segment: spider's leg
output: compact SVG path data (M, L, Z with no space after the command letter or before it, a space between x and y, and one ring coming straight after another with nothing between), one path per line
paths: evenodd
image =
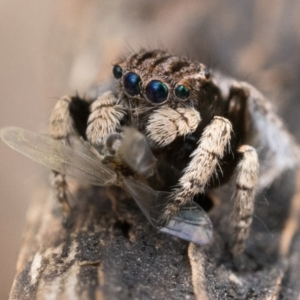
M225 148L229 143L232 129L231 124L226 118L216 116L212 121L205 129L200 140L197 149L191 154L192 160L184 171L184 174L179 181L179 187L175 189L170 200L163 213L160 220L161 224L167 223L180 209L183 206L193 199L194 196L200 193L203 193L207 183L215 171L219 159L223 157Z
M50 136L54 139L63 140L69 144L71 135L76 133L84 137L85 135L85 131L89 110L88 111L89 104L87 101L77 96L72 97L70 96L64 96L59 99L54 108L51 114L50 119L50 123L49 130ZM53 170L51 182L54 189L55 196L61 204L63 212L66 218L70 213L70 205L68 201L67 194L67 182L65 177L66 176L54 171Z
M233 81L230 88L232 93L239 96L243 103L240 103L241 106L245 105L245 114L244 121L247 127L246 129L244 143L252 146L256 148L258 153L260 164L260 174L258 184L258 191L270 186L276 178L280 176L285 170L292 169L299 165L300 157L300 149L294 138L289 132L280 118L275 112L271 101L260 92L256 88L245 82L241 82ZM234 118L239 119L237 112L233 112ZM240 128L241 121L238 125ZM235 125L233 128L237 128Z
M233 220L233 228L231 251L235 257L239 256L243 251L245 247L245 243L248 237L253 217L255 190L258 182L259 164L258 157L255 149L251 146L243 145L237 150L243 155L236 169L235 190L233 198L234 203Z

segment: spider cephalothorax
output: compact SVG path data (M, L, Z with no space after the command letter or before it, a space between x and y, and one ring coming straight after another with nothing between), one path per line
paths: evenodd
M152 51L142 51L118 62L113 68L113 72L116 78L120 80L120 92L124 93L130 101L136 101L137 104L143 106L151 106L164 105L172 107L192 105L197 103L201 92L201 88L209 79L209 74L208 70L204 65L197 63L193 63L185 58L180 58L163 51L157 50Z
M74 114L74 107L80 105L86 107L86 101L77 97L63 97L57 104L50 119L50 132L52 137L58 139L67 139L75 127L94 146L101 151L106 143L106 137L115 132L120 134L123 125L132 125L145 135L156 157L158 165L162 162L167 163L177 181L168 178L173 174L164 174L165 188L172 191L172 195L162 211L160 219L161 224L165 224L187 203L199 194L205 194L212 188L226 183L230 180L234 180L232 229L233 235L231 247L233 255L242 254L252 220L255 192L258 187L263 188L270 184L282 171L293 166L299 159L299 149L293 139L285 129L281 121L272 110L269 102L252 86L244 82L238 82L217 72L211 72L202 64L158 50L150 51L143 50L118 61L113 67L113 74L117 82L116 91L109 91L101 95L90 104L89 113L83 108L80 115ZM59 199L65 203L65 183L62 175L56 174L56 184ZM78 124L86 123L85 130L79 129ZM256 148L261 150L257 155ZM258 177L260 163L261 171ZM281 153L285 153L284 159Z

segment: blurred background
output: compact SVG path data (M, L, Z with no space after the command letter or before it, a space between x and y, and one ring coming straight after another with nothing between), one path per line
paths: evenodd
M215 0L211 1L155 0L98 0L56 0L30 1L0 0L0 128L9 125L18 126L39 132L47 132L48 120L52 107L61 95L78 93L83 96L93 82L104 83L111 77L111 64L118 56L142 48L161 48L189 56L239 79L248 81L256 86L270 98L290 129L300 142L299 120L300 78L300 1L271 1L261 0L251 1ZM0 147L0 274L0 299L7 299L12 282L18 253L22 240L22 233L25 228L26 212L32 196L39 187L47 182L47 175L42 168L11 150L1 142Z

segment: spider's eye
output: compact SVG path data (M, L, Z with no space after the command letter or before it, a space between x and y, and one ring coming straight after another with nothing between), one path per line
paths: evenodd
M182 85L178 85L175 89L175 95L179 98L183 100L184 100L188 98L190 94L190 90L184 86Z
M122 69L119 65L115 65L113 68L113 74L116 79L120 79L121 78L123 74L123 70Z
M125 75L123 80L124 88L127 94L131 95L129 96L134 96L139 94L140 92L140 86L141 80L140 76L134 73L130 72Z
M153 80L148 83L145 90L146 90L146 93L147 97L151 102L156 103L161 103L165 101L168 97L168 88L165 84L160 81L156 80Z

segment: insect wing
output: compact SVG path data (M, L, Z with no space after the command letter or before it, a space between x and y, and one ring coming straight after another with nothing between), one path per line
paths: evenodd
M208 216L199 205L192 203L183 207L176 216L172 218L168 225L159 231L170 234L176 236L185 240L199 244L207 244L211 240L213 232L213 227L211 222Z
M123 130L124 136L119 150L124 161L137 173L147 178L153 175L154 173L155 162L156 160L148 143L144 135L134 128L130 127L124 127Z
M213 231L213 227L210 219L200 206L194 203L184 206L176 216L172 218L167 227L159 228L157 221L164 206L171 194L170 192L155 191L147 185L132 178L128 177L123 179L124 186L127 191L133 198L148 220L151 224L162 232L199 244L207 244L211 239Z
M133 198L148 220L154 227L158 227L157 220L156 222L156 217L153 213L153 203L157 202L161 199L166 199L169 194L168 192L159 192L154 190L150 187L140 181L136 180L131 177L123 178L123 185L125 189Z
M12 148L17 151L39 163L53 170L89 183L95 185L106 185L114 183L116 175L114 171L107 166L101 163L98 156L92 151L92 147L80 142L76 144L75 148L69 146L59 140L55 140L47 136L38 134L21 128L13 127L8 127L0 130L0 135L3 141ZM173 218L167 226L163 228L159 228L157 220L171 192L155 191L147 185L135 179L129 177L123 179L123 183L124 187L133 198L148 220L153 226L161 231L192 242L200 244L204 244L208 243L212 235L212 225L210 220L204 211L198 205L190 205L183 207L181 211Z
M55 140L47 136L38 134L21 128L13 127L8 127L1 129L0 134L3 141L12 148L17 151L39 163L51 169L61 173L95 185L106 185L113 182L115 178L115 172L107 166L101 163L98 157L97 160L92 150L79 141L75 146L79 149L74 149L63 142L59 140Z

